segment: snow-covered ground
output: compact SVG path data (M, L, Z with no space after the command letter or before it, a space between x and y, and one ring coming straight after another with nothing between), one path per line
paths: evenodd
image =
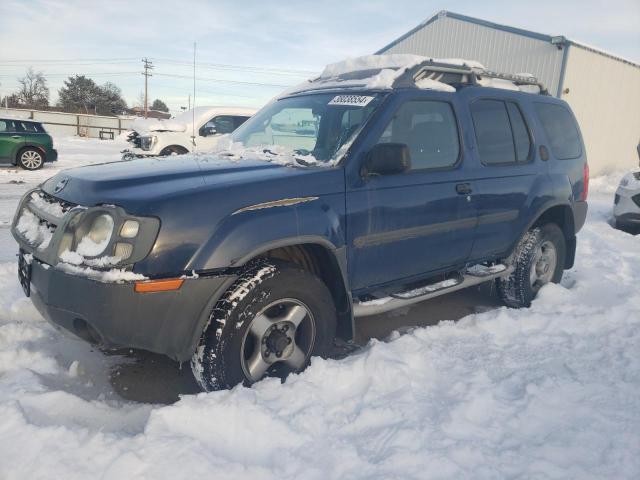
M45 323L21 291L16 279L15 246L7 228L20 194L61 168L118 158L122 143L77 139L57 139L61 162L36 173L0 168L0 479L104 479L285 478L324 479L531 478L640 478L640 239L611 228L612 196L621 174L592 179L588 222L579 236L576 266L566 274L561 285L548 285L529 309L515 311L501 308L389 338L387 342L374 342L344 360L314 360L310 368L281 385L277 380L266 380L250 388L187 396L171 406L139 404L118 398L108 380L110 366L119 359L104 356L81 341L63 335Z

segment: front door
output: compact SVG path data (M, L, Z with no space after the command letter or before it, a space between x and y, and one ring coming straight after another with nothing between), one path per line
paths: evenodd
M17 131L15 127L15 122L11 120L0 119L0 163L13 163L15 160L15 156L20 148L24 141L23 133Z
M464 151L451 95L419 92L396 97L387 117L380 120L365 151L377 143L404 143L410 148L411 168L407 173L359 178L351 170L353 178L347 188L347 225L349 273L352 290L356 292L407 281L417 280L439 271L464 264L471 250L476 220L472 182L465 177ZM354 161L363 161L364 155Z

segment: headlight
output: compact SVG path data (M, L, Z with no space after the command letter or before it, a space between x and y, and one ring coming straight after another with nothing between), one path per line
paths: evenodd
M108 245L112 235L114 227L114 221L111 215L104 213L95 217L87 234L82 238L78 244L76 251L79 255L90 257L94 257L103 253Z
M123 238L134 238L137 236L139 229L139 222L132 220L126 220L123 224L120 230L120 236Z
M145 136L140 138L140 145L142 149L146 151L151 150L157 141L157 136Z
M160 219L153 217L135 217L127 213L120 207L112 205L107 205L87 208L82 207L71 213L64 225L64 231L57 241L55 258L52 262L60 261L76 265L86 265L90 267L105 268L116 266L132 265L146 257L153 247L160 227Z

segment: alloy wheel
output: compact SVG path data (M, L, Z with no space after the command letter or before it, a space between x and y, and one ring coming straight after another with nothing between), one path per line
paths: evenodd
M530 275L530 284L533 291L537 291L544 285L552 281L557 265L557 252L553 242L546 240L537 247L532 260Z
M34 150L26 150L21 154L20 161L22 165L26 168L30 170L34 170L38 168L42 165L42 155Z
M289 373L301 370L306 363L314 346L316 331L315 320L311 311L305 304L295 299L281 299L270 304L260 311L253 319L243 338L241 353L241 364L245 375L250 381L255 382L261 379L268 371L280 376L284 376Z

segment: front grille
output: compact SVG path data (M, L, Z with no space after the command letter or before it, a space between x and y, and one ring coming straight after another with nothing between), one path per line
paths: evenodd
M15 230L24 241L31 247L41 251L47 249L58 227L62 222L64 217L69 210L76 206L75 204L58 199L40 190L37 190L30 193L28 198L24 200L20 213L15 224Z
M77 204L62 200L51 195L41 190L39 190L33 193L38 195L46 202L52 205L59 205L62 209L63 213L65 213L72 208L77 206Z
M127 140L136 147L139 148L141 147L141 139L140 135L136 132L134 131L128 135Z

